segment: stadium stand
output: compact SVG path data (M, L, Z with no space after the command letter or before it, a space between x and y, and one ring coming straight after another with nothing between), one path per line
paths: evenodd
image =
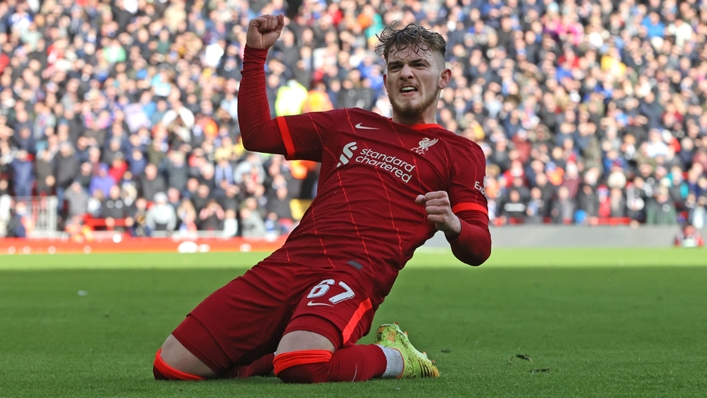
M390 116L390 108L383 85L384 64L374 52L376 34L393 21L421 23L444 34L448 41L447 61L454 77L452 86L443 92L437 120L448 129L480 144L489 159L486 187L492 222L497 225L539 223L595 225L690 224L703 228L707 211L707 3L701 0L663 1L440 0L436 1L382 0L307 0L292 10L284 0L147 0L5 0L0 3L0 233L29 234L37 223L39 198L55 197L57 219L39 224L61 231L121 228L133 236L149 236L154 230L183 232L227 230L229 234L255 236L286 234L316 193L317 165L245 152L240 143L236 106L247 19L262 13L284 13L293 17L267 62L267 87L273 116L357 106Z

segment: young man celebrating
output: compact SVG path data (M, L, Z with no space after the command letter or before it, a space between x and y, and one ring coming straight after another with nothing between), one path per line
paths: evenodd
M155 358L154 376L159 379L198 379L238 377L274 372L282 381L304 383L366 380L378 377L437 377L440 373L426 355L417 351L397 325L383 325L377 330L376 345L354 345L357 340L369 331L374 313L387 295L400 271L418 247L439 230L444 232L456 258L470 265L480 265L490 256L491 244L484 191L485 158L479 146L436 125L436 107L441 90L449 84L452 72L444 66L445 42L442 36L414 24L398 30L389 27L381 34L378 48L387 62L385 82L394 113L391 119L360 109L343 109L271 119L266 95L264 67L268 48L276 42L284 26L284 16L263 15L249 22L238 108L243 142L247 150L283 154L290 159L303 159L321 162L318 195L282 248L205 299L194 309L168 338Z

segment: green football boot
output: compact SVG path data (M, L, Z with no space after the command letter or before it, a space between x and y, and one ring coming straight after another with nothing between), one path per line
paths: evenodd
M403 370L399 378L435 377L439 377L439 372L433 361L428 358L426 353L418 351L411 343L406 333L401 330L397 323L393 324L386 324L382 325L377 329L376 336L376 344L398 350L401 353L403 361Z

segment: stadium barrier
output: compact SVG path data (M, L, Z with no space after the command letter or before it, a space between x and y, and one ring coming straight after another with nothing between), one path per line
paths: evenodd
M254 239L250 238L227 238L209 237L204 234L200 236L186 237L131 238L119 233L106 233L97 234L93 240L49 239L0 238L0 255L80 253L153 252L173 252L188 253L211 252L248 252L252 251L271 252L282 246L287 236ZM491 227L493 248L568 248L591 247L617 248L624 247L671 247L679 230L678 226L644 226L637 228L614 226L581 227L571 226L520 226L510 227ZM436 250L449 248L449 244L442 233L438 233L425 244L425 248Z
M493 248L578 248L583 247L610 248L633 247L669 247L673 245L674 240L680 229L679 225L669 226L649 226L643 225L635 228L621 225L612 226L608 225L588 226L558 225L515 225L500 227L490 227ZM450 247L443 233L439 233L427 242L426 247L441 248ZM702 232L703 237L707 231L707 227Z
M26 206L27 213L23 222L27 235L36 238L49 238L57 236L57 226L58 220L57 209L58 200L56 196L9 197L7 194L0 199L0 218L8 217L5 219L0 219L0 237L4 237L6 232L6 226L9 221L11 207L16 203L21 202Z

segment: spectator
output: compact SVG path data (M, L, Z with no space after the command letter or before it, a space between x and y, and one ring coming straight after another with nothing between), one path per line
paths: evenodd
M175 210L176 211L179 206L181 202L181 195L179 191L175 188L169 188L167 192L168 204L170 204Z
M204 163L200 168L198 177L202 185L206 185L209 189L211 196L218 196L223 192L221 188L216 185L215 174L215 166L211 163Z
M156 133L151 143L146 149L148 163L154 165L160 165L166 157L166 153L168 145L163 140L162 136L164 137L167 133L164 126L158 123L155 127L155 131L160 133L158 134Z
M170 188L174 188L181 192L186 188L188 177L188 168L185 162L184 154L181 151L173 150L168 153L165 169L165 172L167 176L167 184Z
M121 196L121 189L116 184L110 188L108 197L104 199L101 208L101 218L107 219L107 225L112 228L114 220L118 219L122 219L126 217L128 213L128 209L124 201Z
M581 188L577 196L577 210L581 212L580 216L575 221L580 224L598 225L599 209L600 204L599 197L593 186L587 183L584 183Z
M238 222L236 218L236 211L233 209L227 209L225 212L224 224L223 229L223 237L228 238L237 236L238 231Z
M96 218L100 218L102 209L102 205L105 198L102 190L96 189L93 194L89 196L87 206L87 213L92 217Z
M179 235L187 237L197 236L198 226L197 228L196 221L197 216L193 205L189 199L183 199L177 209L177 214L179 221Z
M533 224L543 224L548 212L547 202L543 198L543 193L539 187L533 187L530 192L530 200L526 208L526 223Z
M66 191L64 196L67 203L67 207L66 220L85 215L88 211L89 196L80 183L77 181L71 184Z
M153 201L157 192L166 192L167 187L163 177L158 174L158 169L156 165L150 162L145 168L144 173L140 178L139 183L139 191L142 197L149 201Z
M571 198L569 189L565 186L560 186L557 192L557 199L553 203L550 213L554 224L571 224L574 218L574 214L576 206L575 201Z
M291 198L287 186L283 184L276 187L272 193L267 197L266 212L275 214L275 219L281 224L292 224L292 214L290 204Z
M32 132L28 119L27 112L23 111L18 114L18 118L16 122L15 133L13 136L13 145L16 149L33 155L36 151L35 139ZM20 122L20 116L27 121L25 122Z
M206 205L206 206L199 211L198 224L199 230L206 231L223 231L225 214L218 202L212 199Z
M204 184L199 184L197 191L196 196L192 197L191 200L197 213L200 213L202 209L206 207L207 204L210 199L210 190L208 186Z
M36 193L40 196L47 196L53 193L55 185L55 180L53 168L53 156L51 152L47 150L40 151L35 161L35 171L37 182Z
M275 114L278 116L295 115L301 113L308 94L307 89L295 79L290 79L286 84L280 87L277 93L277 98L275 102Z
M92 177L89 188L89 193L94 196L96 191L101 191L102 197L106 197L109 193L112 186L116 184L115 180L110 176L108 174L109 167L104 164L100 164L98 173Z
M174 208L168 203L168 199L166 194L162 192L157 192L154 196L154 203L146 213L145 225L149 228L150 231L166 231L170 232L174 231L177 226L177 217Z
M136 237L147 237L151 236L152 230L147 224L147 201L143 198L138 198L135 202L135 206L130 210L130 215L126 220L126 225L131 236Z
M216 151L215 158L217 163L214 172L214 183L218 190L221 194L225 193L229 186L233 186L235 184L234 175L234 170L232 165L230 162L228 151L223 148Z
M13 185L15 196L22 198L32 196L33 188L36 179L33 168L33 164L30 156L26 150L19 150L15 156L14 160L12 161L13 179Z
M661 22L661 18L657 12L652 12L643 20L642 24L646 29L646 36L650 39L658 38L662 39L664 37L665 25ZM661 43L663 42L657 41L653 41L653 43Z
M687 197L684 203L684 206L687 212L687 222L697 228L700 229L707 225L707 207L706 209L707 202L707 198L702 198L698 201L694 193L690 192Z
M56 180L56 193L58 201L58 208L63 210L64 193L73 182L79 173L80 168L79 161L75 155L72 145L67 142L65 142L60 145L60 151L54 157L54 169L53 173Z
M141 149L136 147L135 147L130 151L130 155L128 159L129 166L129 170L134 176L138 176L142 175L145 169L147 162ZM136 135L132 137L137 137ZM169 167L168 172L169 174Z
M113 159L108 172L109 176L117 183L121 182L128 171L128 166L125 160L122 152L118 152Z
M245 157L245 159L236 166L234 173L234 181L237 183L243 183L245 178L257 183L261 183L264 181L265 173L264 169L260 161L258 153L248 153Z
M24 238L28 237L32 230L32 221L28 213L27 205L24 202L20 201L15 204L14 211L7 225L6 237L13 238Z
M489 159L492 163L500 167L501 172L504 172L510 168L511 161L508 152L507 140L504 138L495 143L495 147Z
M549 204L555 196L555 187L549 183L546 173L538 173L535 178L535 185L541 192L541 200L545 203L546 209L548 208ZM545 215L548 215L546 210Z
M573 162L566 164L565 176L564 176L562 185L568 189L568 196L571 198L576 198L579 188L581 184L581 179L578 168L577 164Z
M701 198L707 198L707 177L705 176L701 176L698 180L694 191L698 199Z
M239 200L238 196L240 192L239 187L235 185L231 185L226 188L224 195L218 198L220 206L226 211L231 210L237 211L239 204ZM289 207L289 201L288 204Z
M674 204L670 200L668 188L661 187L656 193L654 198L648 203L646 210L646 223L656 225L672 225L677 224L676 211Z
M241 233L244 238L254 238L263 237L266 235L266 231L263 219L258 213L252 210L247 207L243 207L240 211L241 227Z
M110 165L112 164L114 159L118 156L124 158L123 147L123 143L120 138L114 136L114 137L110 139L108 147L102 150L101 162ZM119 128L122 127L117 124L113 125ZM122 130L120 130L122 134Z
M515 224L521 224L525 222L526 214L526 205L523 200L520 193L517 189L509 189L508 198L503 201L501 215L505 220L505 222L512 225Z
M610 191L610 195L609 199L610 203L610 216L617 218L622 218L626 216L627 212L627 207L626 200L623 193L621 189L617 188L612 188Z
M653 194L653 190L651 186L645 183L643 179L638 176L634 178L634 182L627 187L627 201L628 215L631 219L634 226L638 225L639 222L644 222L646 215L646 205L648 200Z
M79 175L75 177L75 181L79 182L83 189L87 192L89 192L91 181L93 177L92 166L90 162L85 162L81 164L80 169Z
M326 92L326 87L325 83L320 81L316 83L313 89L309 91L306 99L303 105L302 112L318 112L330 110L334 108Z

